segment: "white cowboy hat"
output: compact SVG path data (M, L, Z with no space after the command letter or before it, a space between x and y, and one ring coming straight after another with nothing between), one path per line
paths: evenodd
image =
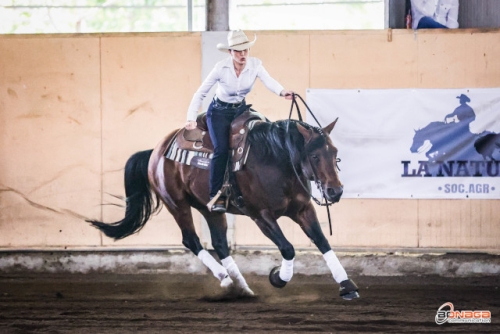
M241 30L235 30L229 32L227 38L228 42L227 45L219 43L216 48L223 52L228 52L226 51L231 50L242 51L248 49L253 46L257 38L254 33L254 41L249 41L245 33Z

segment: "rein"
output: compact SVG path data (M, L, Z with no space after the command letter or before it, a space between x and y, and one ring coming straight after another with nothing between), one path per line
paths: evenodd
M330 231L330 235L332 235L332 230L331 217L329 207L334 204L328 201L321 185L321 181L317 177L315 169L307 156L308 161L311 166L313 173L314 181L324 200L324 203L313 196L310 190L309 191L310 187L307 187L302 181L296 169L292 158L291 151L289 147L288 152L289 156L292 163L292 168L299 182L303 188L314 201L317 205L322 206L326 206ZM296 96L300 99L316 122L319 126L318 130L321 135L325 136L325 135L319 122L308 106L304 100L300 95L293 93L292 96L292 101L288 120L286 128L286 135L288 139L286 142L288 147L290 140L289 125L292 119L292 115L294 106L296 107L298 117L300 122L303 122L302 117L299 106L296 100ZM337 162L341 161L337 158Z

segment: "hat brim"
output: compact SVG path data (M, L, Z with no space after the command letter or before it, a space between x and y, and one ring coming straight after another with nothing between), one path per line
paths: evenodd
M462 99L462 98L465 99L466 102L470 102L471 101L469 97L465 95L460 95L462 96L458 96L455 98Z
M223 43L221 43L217 44L217 48L219 51L226 52L229 50L243 51L244 50L251 48L255 43L257 38L255 34L254 36L254 40L240 44L232 46L229 46Z

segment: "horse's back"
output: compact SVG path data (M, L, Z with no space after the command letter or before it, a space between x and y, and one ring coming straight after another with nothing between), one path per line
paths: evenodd
M158 158L165 156L166 152L168 149L172 141L175 138L176 134L182 129L176 129L170 133L157 143L156 147L155 147L151 156L150 163L150 167L152 162L156 162L160 159Z

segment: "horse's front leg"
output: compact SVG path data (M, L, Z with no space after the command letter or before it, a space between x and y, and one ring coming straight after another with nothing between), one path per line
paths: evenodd
M270 282L274 287L283 288L291 279L293 275L293 266L295 254L295 251L291 243L287 240L275 219L267 212L262 212L261 217L253 219L265 236L269 238L278 248L283 258L281 265L272 269L269 276Z
M297 222L305 233L315 244L321 252L336 282L340 284L340 289L339 293L342 298L349 300L356 298L359 298L358 288L354 282L348 278L348 276L344 268L341 264L333 250L331 248L321 229L315 210L311 202L306 208L297 214L296 217L290 217Z
M240 292L242 295L251 296L255 295L249 287L233 258L229 254L229 249L227 239L227 222L224 214L216 213L211 213L207 211L203 213L209 227L211 235L212 245L219 258L223 266L227 271L230 277L236 280L236 282L241 291Z

